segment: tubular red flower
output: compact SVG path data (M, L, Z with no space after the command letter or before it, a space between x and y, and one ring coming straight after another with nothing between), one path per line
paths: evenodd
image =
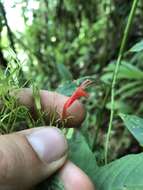
M83 82L73 93L71 97L69 97L69 98L65 103L63 108L62 119L66 119L65 118L67 115L67 109L77 100L81 97L88 97L88 94L85 90L85 89L88 85L92 83L92 81L88 80L87 80Z

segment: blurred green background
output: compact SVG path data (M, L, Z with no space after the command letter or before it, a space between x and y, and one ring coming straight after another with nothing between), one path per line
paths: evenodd
M84 123L83 132L90 146L95 150L98 145L97 159L101 149L101 153L104 145L109 118L110 104L110 89L112 77L122 38L124 29L126 25L132 1L130 0L75 0L0 0L0 67L5 70L9 62L15 66L17 63L11 57L11 51L21 64L20 76L18 80L26 87L30 87L34 82L39 88L53 90L59 88L59 85L69 85L74 80L81 79L82 77L93 78L95 85L89 88L90 97L86 104L88 112L87 117ZM121 65L115 92L115 113L123 112L143 115L143 59L143 51L131 52L129 51L132 46L143 39L143 1L139 1L136 13L131 30L128 37L128 41ZM126 152L138 152L139 150L136 144L125 129L122 127L122 123L116 114L114 120L114 128L112 132L113 137L110 143L110 152L112 149L112 154L110 159L126 154Z

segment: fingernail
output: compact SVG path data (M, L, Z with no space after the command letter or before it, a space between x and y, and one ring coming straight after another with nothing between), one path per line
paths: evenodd
M32 147L33 149L42 161L46 161L48 163L58 160L63 157L66 153L67 149L67 143L65 138L64 137L64 136L58 128L52 127L48 127L41 129L37 130L31 134L27 136L28 141Z

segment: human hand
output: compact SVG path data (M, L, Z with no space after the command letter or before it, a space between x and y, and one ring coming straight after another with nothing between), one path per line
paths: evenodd
M66 140L60 130L54 127L39 127L36 128L25 130L15 133L7 135L1 135L0 138L0 190L28 190L36 185L41 182L59 169L60 169L60 177L64 184L66 190L92 190L94 189L93 185L87 175L82 172L79 168L69 161L66 161L67 156L68 152L68 148ZM67 97L53 92L41 91L41 103L43 110L49 111L54 111L56 107L58 113L62 113L62 110L64 103L67 99ZM70 126L77 126L81 123L84 118L84 110L82 106L79 102L75 102L69 109L69 115L74 116L72 120L67 124ZM20 104L27 106L34 113L34 101L32 97L32 92L28 89L23 89L18 95Z

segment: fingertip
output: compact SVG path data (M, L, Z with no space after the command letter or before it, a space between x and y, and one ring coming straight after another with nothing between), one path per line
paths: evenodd
M63 167L60 172L60 177L63 182L64 185L66 190L95 190L95 189L92 183L89 178L82 170L72 163L68 161Z
M43 110L46 110L51 112L56 112L57 114L57 119L58 117L62 118L63 108L65 103L68 99L69 97L66 96L58 93L56 92L50 92L45 90L41 90L41 103ZM79 103L81 102L77 100L68 108L67 112L67 116L68 120L67 119L66 127L76 127L80 126L83 121L85 117L86 113L85 109L82 103Z
M49 118L50 120L50 115L54 115L52 114L55 113L55 119L57 119L60 117L62 117L63 108L65 103L69 97L63 95L56 92L53 92L45 90L40 90L40 99L42 110L47 113L48 120ZM67 111L67 116L68 120L66 126L67 127L76 127L80 126L84 119L86 114L84 106L79 102L81 101L75 101ZM34 99L32 94L32 90L30 89L24 88L26 89L21 89L17 94L18 99L20 103L21 104L25 106L29 109L31 110L31 112L35 114L36 112L35 104Z
M74 101L76 102L72 104L72 105L68 110L68 116L70 116L68 121L67 126L72 127L79 127L84 120L86 115L86 113L84 105L81 103L79 102L81 101Z
M46 127L38 130L34 130L33 132L26 136L27 139L29 143L37 155L41 160L47 162L45 163L50 163L58 160L63 157L67 154L68 147L67 142L64 136L60 130L58 128L54 127Z

